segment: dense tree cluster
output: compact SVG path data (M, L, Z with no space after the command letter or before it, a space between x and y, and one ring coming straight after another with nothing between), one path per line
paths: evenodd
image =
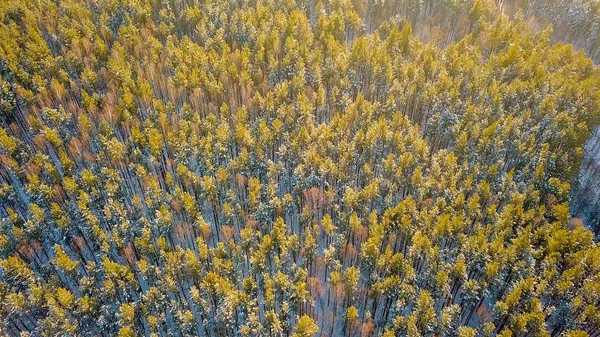
M569 45L553 44L551 30L531 32L527 23L496 15L497 5L483 1L460 2L466 17L448 12L441 16L449 26L464 29L443 48L414 36L410 15L401 20L384 6L414 10L412 1L371 2L353 1L37 0L0 2L0 332L12 336L446 336L600 336L600 248L589 231L569 217L570 186L581 165L584 143L598 124L600 107L600 72L589 59Z

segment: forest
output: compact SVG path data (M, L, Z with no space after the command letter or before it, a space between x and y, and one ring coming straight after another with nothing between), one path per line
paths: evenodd
M426 337L600 337L600 225L594 227L572 213L582 176L599 177L579 169L593 166L584 154L598 148L590 140L600 122L600 34L600 2L591 0L0 0L0 336L20 337L133 336L322 337Z

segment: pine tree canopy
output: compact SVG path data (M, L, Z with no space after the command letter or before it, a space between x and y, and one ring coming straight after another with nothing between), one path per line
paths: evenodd
M586 144L600 123L600 37L600 3L594 0L297 0L0 0L0 336L31 337L163 336L292 337L418 337L600 337L600 247L593 227L572 215Z

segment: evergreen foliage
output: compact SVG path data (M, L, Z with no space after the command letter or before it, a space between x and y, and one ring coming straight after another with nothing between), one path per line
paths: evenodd
M535 29L532 17L558 25L557 9L585 8L579 27L591 27L598 5L584 2L397 1L97 0L0 1L0 335L17 336L562 336L600 336L600 250L593 233L569 218L570 191L582 161L583 145L600 121L600 72L583 52L555 41L569 38L570 29ZM595 35L586 32L588 56L597 49ZM514 20L500 13L509 8Z

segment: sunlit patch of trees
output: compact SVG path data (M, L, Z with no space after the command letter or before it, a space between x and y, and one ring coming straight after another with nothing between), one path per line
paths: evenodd
M570 189L582 162L583 146L600 119L600 73L590 59L570 45L554 44L556 30L531 28L533 23L499 14L502 8L542 8L544 4L497 3L486 1L279 1L39 0L0 2L0 330L0 334L11 336L461 336L600 336L600 249L591 232L569 217ZM426 30L425 19L441 28Z

